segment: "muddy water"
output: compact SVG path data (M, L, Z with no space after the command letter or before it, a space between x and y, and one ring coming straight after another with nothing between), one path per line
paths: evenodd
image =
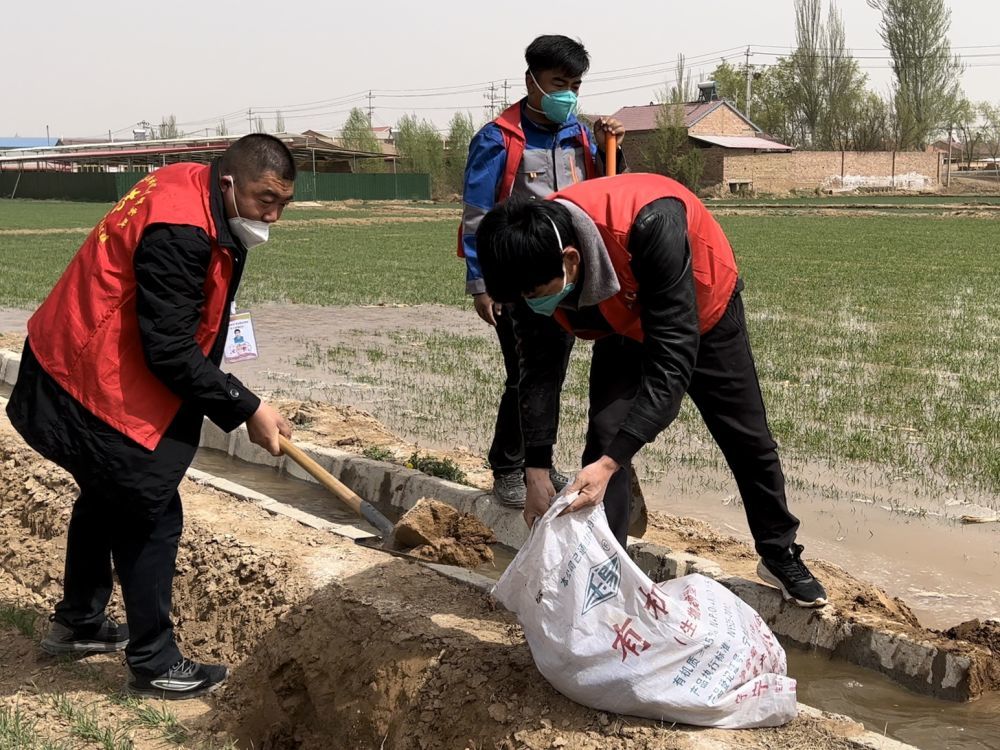
M925 627L945 629L968 619L1000 618L1000 524L961 524L956 516L970 512L968 504L955 511L943 506L931 510L935 515L917 515L893 509L895 499L867 496L845 492L838 497L792 489L788 491L790 509L802 521L798 540L806 546L806 558L820 558L836 564L904 599ZM656 483L645 486L647 503L652 510L699 518L745 541L751 542L743 507L736 503L724 504L723 498L730 497L727 491L692 494L678 493ZM817 479L825 484L836 479L824 476ZM818 470L810 466L811 475L817 477ZM794 477L797 470L791 469L788 476Z
M802 702L832 712L844 714L864 723L868 729L926 750L975 750L1000 747L1000 695L988 696L970 704L956 704L911 694L875 673L818 653L787 646L789 674L798 680L799 697ZM280 501L334 522L365 526L349 511L345 511L329 493L313 484L282 475L271 469L249 464L216 451L201 449L195 461L195 467L226 478L269 495ZM497 559L495 565L476 571L496 579L513 558L513 551L498 545L494 550ZM391 518L398 517L398 509L379 508Z

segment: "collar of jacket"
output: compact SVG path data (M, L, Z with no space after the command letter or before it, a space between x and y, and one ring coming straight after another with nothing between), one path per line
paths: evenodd
M597 305L619 293L621 286L605 244L594 221L579 207L565 199L557 198L556 202L568 209L577 238L584 273L580 291L576 304L577 309Z
M216 230L219 245L228 249L242 253L246 253L246 249L242 245L231 233L225 211L224 198L220 184L220 175L219 160L215 159L211 164L209 185L210 191L209 201L211 214Z

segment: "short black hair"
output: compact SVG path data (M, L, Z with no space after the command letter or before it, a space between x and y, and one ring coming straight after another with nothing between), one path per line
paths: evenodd
M563 206L550 200L511 198L490 211L481 222L476 235L477 252L487 292L498 303L511 303L563 274L562 249L578 243L569 211ZM553 223L557 229L561 245L557 241Z
M584 75L589 68L590 63L589 54L581 43L568 37L560 35L545 35L535 38L525 50L525 59L529 70L536 75L547 70L560 70L573 77Z
M279 139L271 135L260 133L255 133L241 137L229 146L220 159L220 174L231 175L242 181L254 181L267 172L273 172L283 180L294 182L296 175L296 169L293 156L287 146Z

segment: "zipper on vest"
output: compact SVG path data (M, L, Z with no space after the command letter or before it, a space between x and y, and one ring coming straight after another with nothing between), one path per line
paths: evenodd
M559 164L557 160L557 149L559 138L559 133L553 134L552 148L552 168L553 188L554 192L559 190L558 175Z

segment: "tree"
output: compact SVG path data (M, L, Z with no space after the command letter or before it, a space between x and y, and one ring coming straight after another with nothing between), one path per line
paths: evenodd
M795 120L790 104L790 93L793 87L794 71L789 58L779 58L775 64L752 73L754 81L751 92L752 121L766 133L784 143L799 146L802 142L799 135L801 129ZM746 112L746 66L734 67L724 62L713 71L712 78L716 83L719 96L730 101L741 111Z
M678 54L675 75L675 84L668 89L665 99L668 103L676 104L688 102L694 100L693 87L693 83L690 76L690 71L686 70L684 54Z
M967 162L967 168L971 169L971 163L975 156L983 134L979 126L979 119L982 105L977 105L963 96L957 103L950 118L958 127L962 142L962 158Z
M963 66L958 56L952 56L948 35L950 28L951 15L943 0L868 0L868 5L882 13L880 35L890 54L895 78L894 95L900 130L900 149L924 149L932 135L948 125L949 115L959 97L959 79Z
M981 106L981 113L983 121L983 140L984 146L992 158L994 169L1000 180L1000 104L994 105L984 101Z
M178 129L175 115L172 114L161 118L161 123L159 129L159 137L162 139L171 139L178 138L180 134Z
M280 110L277 110L275 116L275 133L285 133L285 122L282 114Z
M796 35L796 48L790 57L795 74L795 85L792 92L794 105L802 122L808 145L815 144L819 124L824 112L824 88L822 47L824 43L824 31L821 15L821 0L794 0Z
M228 128L224 120L220 120L219 124L216 127L215 131L217 136L225 136L229 134Z
M438 197L446 193L444 162L444 144L440 135L432 123L422 119L418 120L415 115L405 115L397 125L396 147L406 169L413 172L430 174L431 180L432 194Z
M447 141L446 168L446 185L449 192L461 193L464 186L464 175L468 154L469 145L474 134L474 125L471 115L456 112L450 123Z
M872 91L864 91L856 105L853 118L848 128L850 148L857 151L872 151L891 150L895 149L892 105L884 99Z
M367 114L364 110L355 107L350 112L344 125L341 129L341 142L344 147L356 151L371 153L381 153L381 147L370 126ZM357 162L356 171L365 172L384 172L384 161L380 159L364 159Z
M683 120L683 106L667 103L662 103L656 117L656 129L653 134L650 145L649 161L654 171L676 179L693 190L697 189L704 167L704 157L699 149L691 147Z
M824 100L819 147L827 149L845 150L851 147L850 140L851 127L858 115L858 109L864 98L866 77L862 74L857 62L846 47L846 36L841 14L831 1L825 32L825 47L821 56L822 89Z

